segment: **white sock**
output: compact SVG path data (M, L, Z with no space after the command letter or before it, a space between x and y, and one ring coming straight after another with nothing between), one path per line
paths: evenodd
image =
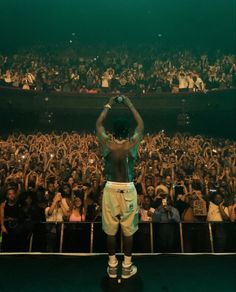
M111 255L113 256L109 256L109 259L108 264L111 266L116 266L117 262L117 260L116 255Z
M130 256L125 256L124 254L124 260L123 265L126 267L130 266L132 263L131 259L133 258Z

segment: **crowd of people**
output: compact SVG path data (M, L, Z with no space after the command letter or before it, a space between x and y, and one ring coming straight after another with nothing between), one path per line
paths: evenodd
M100 153L99 144L95 135L64 132L60 135L55 133L47 134L38 133L27 136L23 134L10 135L5 139L0 139L0 171L1 205L0 211L1 231L5 240L12 240L20 230L25 229L32 232L34 224L41 221L54 222L68 222L101 221L102 206L101 201L106 180L104 176L104 165ZM236 143L230 140L206 138L200 135L194 136L177 133L171 137L162 131L155 134L145 136L139 147L134 179L138 194L138 200L140 208L140 222L209 222L213 221L222 222L236 221Z
M94 94L99 93L106 93L133 92L143 94L147 93L168 92L203 92L214 89L224 89L236 86L236 66L235 55L216 51L214 53L196 52L185 50L164 50L154 46L144 45L133 48L129 48L125 46L109 48L102 46L96 48L74 45L69 47L61 46L40 46L26 50L21 50L11 55L0 54L0 85L5 86L10 86L16 88L50 91L86 93Z

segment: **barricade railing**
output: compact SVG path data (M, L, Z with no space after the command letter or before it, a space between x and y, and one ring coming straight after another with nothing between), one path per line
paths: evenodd
M170 223L158 223L148 222L146 223L139 223L139 229L134 235L134 241L133 252L136 253L222 253L232 253L236 252L236 223L226 222L206 222L198 223L192 222ZM9 235L3 235L1 252L42 252L65 253L106 253L106 235L103 231L101 222L40 222L34 226L34 229L24 237L18 237L9 239ZM117 234L117 242L118 252L123 253L123 236L120 229Z

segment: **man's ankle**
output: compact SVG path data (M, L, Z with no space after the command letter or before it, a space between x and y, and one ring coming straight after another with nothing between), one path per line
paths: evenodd
M122 264L124 267L128 267L132 265L132 256L128 256L124 255L124 260Z
M118 264L118 259L117 261L116 255L109 255L109 261L108 262L109 266L114 267Z

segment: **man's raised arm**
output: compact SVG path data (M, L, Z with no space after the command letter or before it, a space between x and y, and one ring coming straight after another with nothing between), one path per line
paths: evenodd
M135 139L139 138L137 139L142 139L144 131L144 124L142 118L132 103L129 98L124 96L123 98L124 100L124 104L129 108L133 115L136 122L137 122L137 125L133 139L137 140Z
M108 138L108 136L107 136L103 125L109 111L110 110L111 110L114 100L114 96L113 98L112 96L107 104L105 104L104 109L99 116L96 122L96 129L98 137L100 141L101 142L105 142Z

